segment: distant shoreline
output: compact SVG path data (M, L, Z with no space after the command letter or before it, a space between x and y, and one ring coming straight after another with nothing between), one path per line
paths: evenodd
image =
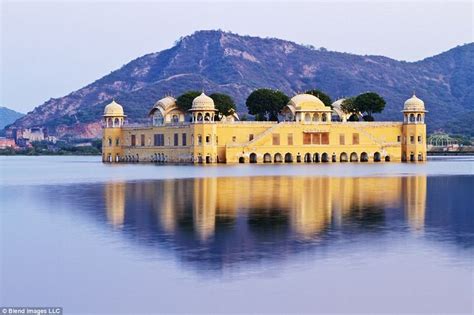
M474 155L474 151L448 151L446 152L427 152L427 155L430 156L467 156Z

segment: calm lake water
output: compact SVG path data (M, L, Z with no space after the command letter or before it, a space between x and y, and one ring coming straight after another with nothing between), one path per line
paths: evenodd
M0 157L1 278L0 306L63 306L65 314L239 313L473 313L474 205L474 157L431 158L426 164L353 164L200 166L148 165L103 165L98 157Z

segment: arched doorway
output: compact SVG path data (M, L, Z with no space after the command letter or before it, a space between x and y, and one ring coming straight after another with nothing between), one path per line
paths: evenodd
M320 161L319 153L314 153L313 158L313 162L317 163L321 162Z
M285 156L285 163L292 163L293 161L291 153L286 153Z
M357 153L353 152L352 154L351 152L350 158L350 162L358 162L358 158Z
M242 163L240 164L245 163L245 158L243 157L239 157L239 163Z
M374 162L380 162L381 160L381 154L379 152L375 152L374 155Z
M340 162L348 162L348 158L347 153L344 152L340 154Z
M410 161L413 162L415 161L415 157L414 153L411 153L410 156Z
M360 161L363 162L368 162L369 158L367 153L366 152L362 152L360 157Z
M276 153L274 156L274 163L281 163L282 161L282 155L280 153Z
M257 154L255 153L251 153L249 157L249 162L252 163L257 163Z
M323 153L321 157L321 161L324 162L329 162L329 157L327 153Z
M311 155L310 153L306 153L304 157L304 162L308 163L311 162Z
M271 163L272 161L271 155L269 153L265 153L263 159L264 163Z
M211 156L207 155L206 158L206 164L212 163L211 162Z
M420 153L418 155L418 161L423 161L423 155L424 154Z
M390 162L390 156L386 156L385 158L385 162Z

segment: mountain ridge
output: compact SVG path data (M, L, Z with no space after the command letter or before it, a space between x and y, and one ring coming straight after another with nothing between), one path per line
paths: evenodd
M441 128L450 130L450 121L461 119L474 110L473 68L474 43L458 46L447 51L415 62L399 61L385 56L353 54L303 46L287 40L238 35L233 33L218 31L199 31L182 38L171 48L141 56L82 88L60 98L50 99L14 123L14 127L44 126L48 128L48 132L60 136L97 137L100 132L100 120L104 104L114 98L122 104L131 121L142 121L155 101L167 94L171 93L176 96L189 89L228 93L236 100L239 112L245 112L245 98L253 89L263 87L279 89L290 95L313 88L318 88L327 92L334 100L340 97L355 95L370 90L381 94L387 101L387 107L383 114L375 117L380 120L400 120L404 100L410 97L413 91L426 102L429 111L428 126L430 130ZM472 127L463 132L473 133Z
M16 111L7 107L1 106L0 107L0 129L1 129L17 120L19 118L25 115L25 114Z

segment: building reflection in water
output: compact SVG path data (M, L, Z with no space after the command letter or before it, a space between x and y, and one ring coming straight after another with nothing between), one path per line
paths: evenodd
M194 261L211 257L221 264L227 261L256 258L267 253L273 255L294 251L306 241L327 239L330 231L370 231L374 229L383 230L394 221L418 231L423 231L425 217L427 180L425 176L407 177L337 178L325 177L251 177L178 179L156 181L106 184L104 193L107 219L112 226L130 226L129 233L148 244L153 243L165 244ZM189 251L195 249L201 253L197 256L190 255Z
M126 184L122 182L118 182L114 183L106 184L105 189L106 211L106 216L109 223L113 226L117 228L121 228L124 221L125 211L125 190Z

